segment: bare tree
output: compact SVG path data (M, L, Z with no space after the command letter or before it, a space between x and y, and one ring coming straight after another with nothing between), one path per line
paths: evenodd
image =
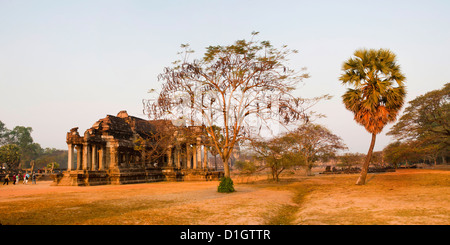
M292 93L300 82L309 75L305 73L298 73L287 67L287 56L297 52L284 46L280 49L274 48L269 41L253 41L257 33L252 33L251 41L239 40L229 46L209 46L202 59L195 59L189 62L189 57L193 52L188 45L182 45L184 51L180 53L182 59L175 62L173 67L166 67L159 77L163 82L162 88L156 99L145 100L145 109L150 118L183 118L191 125L204 125L208 137L222 159L224 165L225 177L230 177L230 171L228 161L236 144L252 135L261 133L263 129L273 130L276 125L283 125L309 119L306 110L320 99L308 100L296 97ZM218 138L213 126L219 126L222 130L220 135L224 138Z

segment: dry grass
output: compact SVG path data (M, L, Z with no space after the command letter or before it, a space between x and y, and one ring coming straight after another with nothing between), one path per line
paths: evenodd
M317 182L314 192L308 195L301 210L297 215L296 224L322 224L333 225L337 224L354 225L376 224L381 225L446 225L450 224L450 171L418 170L400 170L395 173L373 174L369 176L369 182L363 186L354 185L355 180L354 176L328 176L311 180L311 182Z
M307 177L297 174L288 174L278 183L268 181L266 177L254 178L249 182L236 180L236 192L228 194L217 193L218 182L168 182L112 186L76 187L62 187L50 186L50 182L41 182L36 185L0 186L0 223L4 225L32 225L36 224L51 225L93 224L98 225L206 225L317 224L450 224L450 171L426 170L399 170L394 173L370 174L368 183L363 186L355 186L357 175L340 175Z

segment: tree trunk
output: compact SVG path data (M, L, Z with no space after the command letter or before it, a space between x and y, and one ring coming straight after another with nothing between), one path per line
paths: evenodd
M373 133L372 135L372 139L370 147L364 163L359 177L356 183L356 185L364 185L366 180L367 172L368 174L368 169L373 151L373 150L375 143L376 138L376 134Z
M230 173L229 162L228 164L229 157L226 159L222 159L224 168L224 177L226 178L230 178Z
M307 173L306 171L307 175L308 176L313 176L312 171L313 164L312 166L312 164L308 164L307 169Z
M311 176L312 174L312 164L309 163L309 160L306 160L305 169L305 175L307 176Z
M275 174L275 170L276 172L275 166L273 166L271 167L272 179L275 180L276 179Z

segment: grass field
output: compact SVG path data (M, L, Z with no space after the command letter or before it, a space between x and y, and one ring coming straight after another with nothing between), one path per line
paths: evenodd
M309 177L295 173L285 174L279 183L271 182L265 175L249 180L235 176L235 184L236 192L229 194L217 193L218 182L166 182L110 186L74 187L51 186L51 182L40 182L36 184L0 186L0 223L4 225L117 225L279 225L357 225L361 224L396 225L450 225L450 170L403 169L392 173L368 174L368 184L361 186L354 185L358 175L318 175Z

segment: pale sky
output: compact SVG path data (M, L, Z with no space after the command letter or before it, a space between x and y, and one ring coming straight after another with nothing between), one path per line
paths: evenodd
M297 70L306 67L311 77L299 86L297 93L305 98L328 94L335 96L332 100L320 103L313 109L328 116L319 122L343 139L351 152L367 153L371 138L369 133L353 121L353 115L342 105L341 98L346 89L339 81L342 63L358 48L386 48L395 53L407 79L408 101L431 90L442 88L450 79L450 1L360 1L279 1L212 0L166 1L116 1L0 0L0 120L10 129L17 125L33 127L33 139L43 147L67 149L65 141L66 134L72 127L78 127L81 134L99 119L126 109L130 115L146 118L142 111L142 99L150 98L146 91L152 88L159 89L158 74L175 60L180 49L180 44L189 43L196 52L194 57L201 57L208 45L228 45L239 39L248 39L252 31L260 31L259 40L270 40L277 48L284 44L300 52L290 57L290 67ZM392 139L385 135L391 124L377 138L375 150L382 150Z

